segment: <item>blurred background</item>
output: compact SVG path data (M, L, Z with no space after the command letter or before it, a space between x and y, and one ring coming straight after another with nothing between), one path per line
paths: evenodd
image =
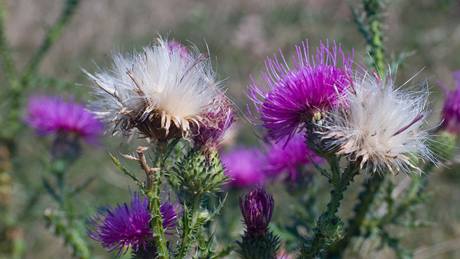
M79 101L86 102L90 99L88 79L82 74L82 69L93 71L110 63L112 52L137 50L150 43L158 35L186 43L191 42L204 52L208 46L219 79L223 81L232 99L243 114L247 101L246 91L250 75L257 76L263 67L264 59L281 49L287 53L293 50L293 45L307 38L313 47L323 40L340 42L346 51L353 49L358 59L366 57L365 43L353 21L350 5L356 5L358 1L324 0L228 0L224 1L202 0L83 0L60 38L52 47L40 67L41 77L26 95L45 93L73 96ZM450 73L460 68L460 0L391 0L385 12L385 44L387 57L395 59L403 52L411 53L397 73L398 82L402 83L420 71L413 81L414 84L427 81L432 92L431 117L434 125L438 121L443 96L439 86L441 82L450 87L455 86ZM454 163L432 175L428 191L432 194L428 204L415 212L430 223L424 227L404 233L404 245L415 250L415 258L460 258L460 175ZM69 253L45 227L41 218L44 208L53 206L51 200L40 191L43 153L47 151L47 139L39 139L29 130L20 133L19 161L15 161L19 168L12 178L22 184L14 186L14 204L21 209L26 201L25 192L36 192L38 198L23 220L24 234L28 245L26 258L70 258ZM85 147L84 157L72 167L71 180L77 183L89 177L95 178L89 188L78 196L79 207L83 215L89 215L100 206L126 201L129 193L136 187L127 185L127 179L115 169L107 154L128 152L135 143L127 144L119 138L107 138L97 147ZM22 67L40 44L47 28L57 19L63 4L62 0L6 0L6 36L12 48L14 61ZM257 129L241 115L230 145L258 146L260 141L256 136ZM384 250L372 256L379 258L392 258L392 254ZM274 198L277 203L276 216L282 217L279 212L282 196ZM109 258L103 250L97 247L100 258ZM234 238L239 236L241 228L235 227ZM226 210L238 213L237 206Z

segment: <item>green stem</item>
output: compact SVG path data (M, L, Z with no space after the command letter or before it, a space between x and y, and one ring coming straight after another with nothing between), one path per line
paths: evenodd
M361 227L370 208L374 200L377 195L381 185L384 181L384 177L380 175L375 175L368 180L364 185L364 189L360 193L358 198L360 202L354 207L355 214L353 218L349 222L345 235L342 239L332 246L329 252L329 256L332 258L340 258L350 243L352 238L359 235L361 230Z
M355 165L350 164L341 175L338 168L338 161L331 161L331 169L338 171L336 172L332 172L333 178L338 177L337 181L332 180L333 188L331 192L331 197L326 209L318 219L314 234L311 242L309 245L302 248L301 258L314 258L323 253L324 248L339 237L340 233L340 228L342 224L340 218L336 215L343 199L343 195L352 181L354 177L359 171Z
M73 211L72 203L69 197L65 177L71 164L78 158L74 157L70 159L54 159L51 161L50 172L54 175L58 191L56 193L58 196L58 201L59 209L57 212L47 211L45 213L45 217L49 223L53 226L55 235L59 236L64 239L65 243L71 247L74 254L77 258L83 259L87 259L91 258L91 253L88 244L78 226L79 222Z
M189 215L184 216L183 227L180 246L177 258L185 258L189 249L191 245L192 240L191 237L191 232L195 225L197 221L198 214L197 211L200 205L200 201L201 201L200 197L196 196L194 196L192 200L191 209L190 207ZM189 222L190 217L191 215L191 222Z
M169 252L167 244L167 240L165 234L163 226L163 221L160 209L161 203L160 198L161 176L162 169L163 165L163 155L160 155L157 160L155 171L151 171L147 173L147 191L146 193L149 199L149 205L151 212L152 219L151 222L151 227L153 232L153 236L157 251L158 258L163 259L169 259ZM143 154L138 152L139 157L145 161L145 158ZM163 154L161 151L158 153Z
M7 81L11 83L11 81L15 78L16 74L16 70L13 59L11 55L11 50L6 37L5 27L6 10L4 0L0 0L0 56L2 63L3 68Z

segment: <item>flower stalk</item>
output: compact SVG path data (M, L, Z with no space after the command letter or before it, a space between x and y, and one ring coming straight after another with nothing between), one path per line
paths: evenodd
M348 227L343 238L333 245L329 251L328 255L334 258L338 257L340 258L345 250L348 246L351 241L352 237L360 235L361 226L362 226L368 212L371 207L374 200L378 193L380 188L383 183L385 178L380 175L374 175L364 183L364 189L360 193L358 197L359 203L354 207L355 216L349 220Z
M160 197L161 175L161 169L163 165L163 152L160 151L156 162L157 166L153 168L148 165L145 155L146 147L138 147L136 151L137 155L137 158L141 168L143 169L146 175L146 185L145 192L149 200L149 206L152 218L151 223L151 227L157 251L158 258L163 259L169 258L169 253L167 245L167 242L163 225L163 220L161 214L160 208L161 204ZM164 149L161 144L158 149Z
M52 149L52 157L49 170L52 175L54 176L56 188L53 187L52 184L45 179L44 182L44 186L50 196L55 199L58 205L58 209L56 210L47 209L44 214L47 224L53 231L55 235L63 238L66 244L70 246L74 255L78 258L83 259L87 259L91 258L91 252L85 239L78 226L79 220L74 213L73 203L71 200L71 194L69 190L69 186L66 183L66 178L69 167L79 158L79 152L74 152L72 151L66 154L60 153L59 156L55 152L61 148L56 148L56 146L62 147L62 145L73 145L76 143L58 143L63 139L57 136ZM75 149L71 147L67 147L62 150L69 151Z
M192 242L192 231L195 227L197 223L198 217L198 211L201 203L201 199L198 195L194 195L192 199L191 206L188 208L184 208L185 212L182 219L182 224L183 232L182 230L181 240L178 253L177 258L181 259L186 257L188 251L191 246Z
M324 253L324 249L329 245L342 237L342 231L343 223L340 218L336 215L343 199L344 193L359 171L357 165L351 162L348 167L341 174L337 158L334 158L329 159L331 167L331 175L330 182L333 187L330 194L330 199L325 210L318 219L311 242L302 248L301 258L313 258Z

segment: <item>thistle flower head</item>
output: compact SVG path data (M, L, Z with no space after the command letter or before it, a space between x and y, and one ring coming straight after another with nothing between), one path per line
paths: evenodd
M295 181L298 175L298 170L307 164L314 163L320 164L323 160L314 151L310 149L306 143L306 137L298 133L289 139L284 139L279 142L272 143L267 152L268 168L267 170L273 175L278 175L281 173L286 173L289 175L289 179Z
M456 88L450 91L446 91L446 96L442 112L443 121L443 125L446 130L452 133L456 134L460 133L460 71L454 72L454 78L456 82Z
M366 171L381 173L387 171L394 173L415 171L419 170L414 163L415 158L428 159L433 159L427 146L428 134L422 127L424 121L428 92L424 89L417 92L406 91L395 87L391 77L383 79L368 74L358 75L354 82L353 87L348 90L344 100L346 104L328 114L329 120L326 124L323 138L330 149L335 151L339 155L346 155L351 161L356 161L360 164L360 168Z
M102 246L109 251L118 250L118 254L122 254L130 248L136 251L147 248L150 244L152 240L152 231L150 227L151 214L148 207L149 205L148 199L136 193L129 204L124 203L114 208L109 208L93 217L91 221L91 229L88 235L93 239L101 243ZM163 219L163 227L167 230L175 227L177 216L173 206L168 203L163 203L160 208Z
M70 101L65 101L62 97L44 96L34 96L29 99L24 120L28 125L36 130L40 134L46 135L51 134L71 134L83 139L91 143L95 141L101 134L103 130L103 125L91 113L86 110L84 106L78 103Z
M222 94L213 101L216 104L212 106L207 111L203 113L203 124L199 131L193 137L193 141L195 146L200 148L209 149L216 149L220 143L225 133L230 127L234 121L234 113L230 102L224 94Z
M271 220L273 211L274 203L273 197L262 188L257 188L240 199L240 207L244 220L246 228L247 233L251 236L260 236L266 234L269 224Z
M158 43L144 48L142 52L129 55L115 55L113 67L110 71L103 71L93 75L86 73L94 81L97 98L92 106L95 114L111 124L114 133L119 132L129 135L136 129L140 132L143 137L159 140L191 136L194 131L198 131L203 123L203 116L207 111L221 108L214 106L220 104L213 101L221 92L216 82L208 59L203 55L188 51L184 55L184 48L158 38Z
M267 131L270 138L277 141L286 137L290 137L317 113L327 111L336 105L340 95L351 83L352 58L344 53L340 46L321 43L314 54L310 53L308 43L304 42L296 47L296 51L292 58L292 65L289 65L282 54L266 60L266 71L262 74L263 86L253 82L250 88L250 96L259 115L260 120Z
M265 163L265 158L263 154L257 149L251 148L237 148L233 150L222 155L222 162L224 166L226 175L230 178L230 185L234 187L242 187L253 186L264 183L266 176L264 169Z

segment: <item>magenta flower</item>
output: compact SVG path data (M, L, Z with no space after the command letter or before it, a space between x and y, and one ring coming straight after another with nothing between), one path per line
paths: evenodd
M246 227L247 234L251 236L258 236L265 235L268 229L268 226L271 220L273 211L274 203L273 197L262 188L257 188L250 192L245 196L240 198L240 206L241 212L243 216Z
M339 46L320 43L314 54L310 53L307 41L295 47L296 51L292 58L292 66L288 64L282 53L265 61L266 71L262 73L263 86L253 81L250 87L249 94L259 115L258 116L263 126L267 129L269 138L278 141L286 137L292 137L317 112L327 111L338 103L338 98L347 87L351 85L352 67L353 61L351 55L346 55Z
M314 151L310 149L306 143L305 137L301 134L295 134L291 139L284 139L279 142L272 143L267 152L268 167L267 171L274 176L284 173L288 174L290 180L295 181L298 176L298 170L305 165L312 163L320 163L324 160L317 155Z
M265 158L263 154L257 149L251 148L238 148L222 155L222 161L225 168L225 173L230 179L230 185L234 187L245 187L258 185L263 183L266 179L266 175L264 171L265 163Z
M234 113L230 102L225 95L222 94L220 97L215 99L214 101L217 105L212 105L210 109L203 115L203 126L198 129L193 138L194 143L195 147L203 148L207 150L211 149L215 149L220 143L225 133L230 127L234 121Z
M456 134L460 133L460 71L458 71L452 74L456 83L456 88L450 91L446 90L446 97L444 102L443 111L442 109L443 124L444 128L448 131Z
M31 127L35 129L40 134L46 135L50 134L69 133L74 134L84 139L88 142L93 142L102 134L103 128L102 123L95 118L91 113L86 110L84 106L78 103L70 101L65 101L62 97L42 96L34 96L29 99L25 116L25 122Z
M140 250L144 250L151 246L152 241L152 231L150 227L151 214L148 207L149 203L147 198L135 192L129 205L125 203L121 204L114 208L109 208L98 214L91 220L91 228L88 235L93 239L101 243L102 246L109 251L118 250L118 255L124 253L130 248L136 252ZM163 227L167 230L175 227L177 219L177 215L174 209L174 206L168 203L163 203L160 208L163 219Z

